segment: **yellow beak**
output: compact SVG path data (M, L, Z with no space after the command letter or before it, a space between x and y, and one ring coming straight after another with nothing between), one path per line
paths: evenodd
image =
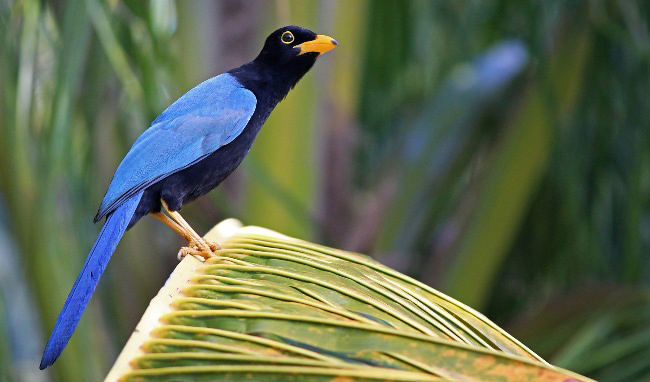
M306 53L312 52L316 52L320 55L333 49L338 45L337 41L332 38L328 36L322 35L316 35L316 38L313 40L304 42L295 46L295 47L300 49L299 55Z

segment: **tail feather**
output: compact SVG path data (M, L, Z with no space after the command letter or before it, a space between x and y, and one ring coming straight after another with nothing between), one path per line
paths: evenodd
M138 205L143 193L142 191L127 200L108 217L77 278L70 292L53 330L45 349L40 365L41 370L53 364L66 346L78 324L79 320L89 301L105 268L127 227Z

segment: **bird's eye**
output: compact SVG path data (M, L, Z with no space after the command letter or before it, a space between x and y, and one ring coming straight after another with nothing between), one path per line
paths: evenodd
M289 31L285 31L281 36L281 41L286 44L289 44L293 42L294 40L294 35Z

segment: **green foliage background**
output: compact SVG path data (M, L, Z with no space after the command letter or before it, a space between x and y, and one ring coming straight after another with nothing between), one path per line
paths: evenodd
M188 218L202 233L226 216L343 249L364 252L482 311L549 362L601 380L635 381L650 377L650 268L647 256L650 244L650 3L639 1L542 1L472 0L451 2L386 0L319 1L59 0L0 0L0 380L101 380L149 301L175 264L175 249L181 240L154 219L145 219L126 235L68 349L50 372L36 371L44 341L100 227L90 223L114 170L132 142L164 107L200 81L254 58L266 34L281 25L296 24L335 37L341 45L323 58L271 116L244 164L220 189L183 209ZM497 73L480 71L480 58L504 45L523 47L523 67L508 72L501 87L486 87Z

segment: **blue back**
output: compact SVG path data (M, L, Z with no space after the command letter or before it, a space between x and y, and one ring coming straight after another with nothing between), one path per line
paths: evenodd
M100 219L113 210L131 196L154 183L199 161L235 139L244 129L255 110L257 101L253 93L244 87L231 74L225 73L205 81L192 89L167 108L135 142L119 166L113 178L99 209L96 219Z

